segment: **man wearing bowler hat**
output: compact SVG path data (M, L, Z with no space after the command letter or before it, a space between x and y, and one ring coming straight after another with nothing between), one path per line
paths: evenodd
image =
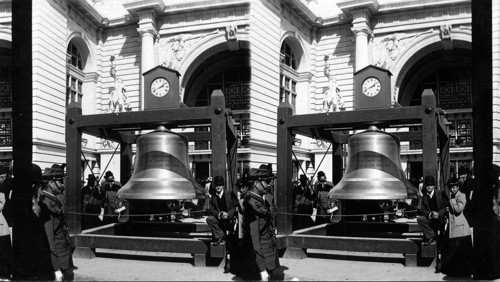
M444 191L435 190L436 184L434 176L426 176L424 182L423 196L421 199L420 207L417 213L417 222L423 231L424 237L424 244L428 245L437 240L437 231L444 229L445 221L446 207L449 201L448 197Z
M101 223L99 216L101 209L102 202L104 198L104 192L98 184L97 180L94 174L89 174L87 180L87 185L83 187L81 191L82 208L82 230L91 228L99 226Z
M231 228L234 228L236 209L239 204L236 196L233 191L225 189L225 184L223 176L214 176L215 195L210 198L210 206L209 211L210 215L207 217L206 221L212 232L215 246L218 246L221 242L225 240L225 232Z

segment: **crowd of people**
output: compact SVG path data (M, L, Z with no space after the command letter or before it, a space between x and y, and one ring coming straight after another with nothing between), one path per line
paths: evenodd
M294 231L295 230L306 228L318 224L330 222L333 215L339 211L338 201L329 197L329 193L334 187L333 183L327 180L325 173L323 171L319 171L317 175L317 180L313 183L306 175L302 174L300 175L298 183L294 183L292 189L292 206L294 215L292 221Z
M470 170L464 167L460 167L458 171L458 177L453 176L447 181L445 189L436 190L436 182L433 176L426 176L424 179L421 192L422 192L417 213L417 222L423 233L423 245L426 246L436 243L438 252L441 254L441 261L436 265L436 270L452 277L470 277L473 272L473 247L472 236L473 218L471 212L471 207L474 203L473 192L475 187L474 180L471 175Z
M42 172L38 165L32 164L32 184L29 191L31 199L28 207L24 205L19 209L14 210L12 201L13 179L12 171L2 177L0 188L0 227L1 232L0 247L0 278L4 279L27 280L73 280L75 267L72 261L73 246L69 237L64 206L62 201L65 189L64 182L65 175L64 170L65 165L54 164Z
M0 177L0 259L0 279L43 280L72 280L74 266L72 260L73 247L69 237L64 208L64 165L55 165L43 171L34 163L32 167L31 210L23 210L14 218L9 202L12 195L12 173ZM247 279L269 280L279 266L278 251L276 241L276 212L274 196L274 175L270 166L263 165L258 169L253 168L244 173L243 177L236 182L237 194L221 175L206 181L206 200L196 203L203 206L197 216L206 215L206 221L212 232L214 247L224 242L231 255L230 263L225 270ZM442 255L438 270L448 275L470 277L472 273L472 230L473 224L470 209L473 204L474 180L468 168L460 167L457 176L453 176L447 181L445 189L436 189L436 182L433 176L425 176L419 189L420 193L418 204L412 206L416 211L416 221L423 232L423 246L429 246L436 242L439 251ZM315 182L303 174L292 187L293 229L297 230L331 221L333 215L339 211L340 203L328 196L334 185L326 179L325 172L320 171ZM123 210L123 202L115 196L122 184L115 180L112 172L107 171L101 182L92 174L88 175L86 184L81 189L82 211L82 230L116 222ZM12 239L30 243L17 246L14 253ZM177 219L181 209L170 207ZM172 205L180 206L178 201ZM15 226L15 235L11 233ZM364 212L369 212L366 205Z
M227 250L231 253L229 265L226 265L225 270L246 279L266 281L276 275L275 271L279 266L278 250L276 242L274 190L273 183L274 176L266 165L262 165L259 169L252 168L237 182L238 192L225 188L226 185L222 176L215 176L213 184L215 194L210 194L209 215L206 220L213 233L213 245L217 246L223 242L227 244Z

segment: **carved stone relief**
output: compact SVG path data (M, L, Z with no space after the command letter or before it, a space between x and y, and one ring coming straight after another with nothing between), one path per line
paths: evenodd
M165 39L161 38L159 41L159 60L162 66L173 69L178 70L180 63L185 56L192 48L192 47L202 39L208 36L215 35L219 33L218 29L211 32L200 34L179 34Z
M395 33L387 36L379 40L374 39L374 48L373 52L374 56L374 62L376 66L387 69L391 69L393 65L396 60L405 49L408 45L411 42L420 36L434 32L430 29L419 33L405 34L407 33Z

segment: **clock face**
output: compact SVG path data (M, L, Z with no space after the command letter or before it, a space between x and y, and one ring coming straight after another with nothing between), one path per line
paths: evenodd
M379 80L377 78L373 77L368 77L362 84L362 93L367 96L370 97L376 96L380 91L381 89L381 84Z
M162 97L166 95L169 91L170 85L167 79L166 79L162 77L158 77L160 78L156 78L151 84L151 92L154 96L158 97Z

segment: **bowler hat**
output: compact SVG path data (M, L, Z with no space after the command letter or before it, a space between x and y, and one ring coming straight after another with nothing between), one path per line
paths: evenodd
M42 178L42 173L41 168L37 165L32 163L32 180L35 184L35 182L39 182Z
M426 176L424 180L424 185L428 186L432 186L435 185L435 180L433 176Z
M112 176L114 177L113 173L111 171L107 171L105 174L105 178L109 178L107 177Z
M217 186L222 186L226 183L224 183L224 179L223 177L218 175L219 176L215 176L214 181L214 185Z
M306 176L303 174L301 174L299 180L306 180L307 181L308 180L307 176Z
M91 182L96 180L96 177L92 174L88 174L87 180L89 181L87 182Z
M469 169L463 166L460 166L458 170L458 175L470 174L468 173L470 172Z

